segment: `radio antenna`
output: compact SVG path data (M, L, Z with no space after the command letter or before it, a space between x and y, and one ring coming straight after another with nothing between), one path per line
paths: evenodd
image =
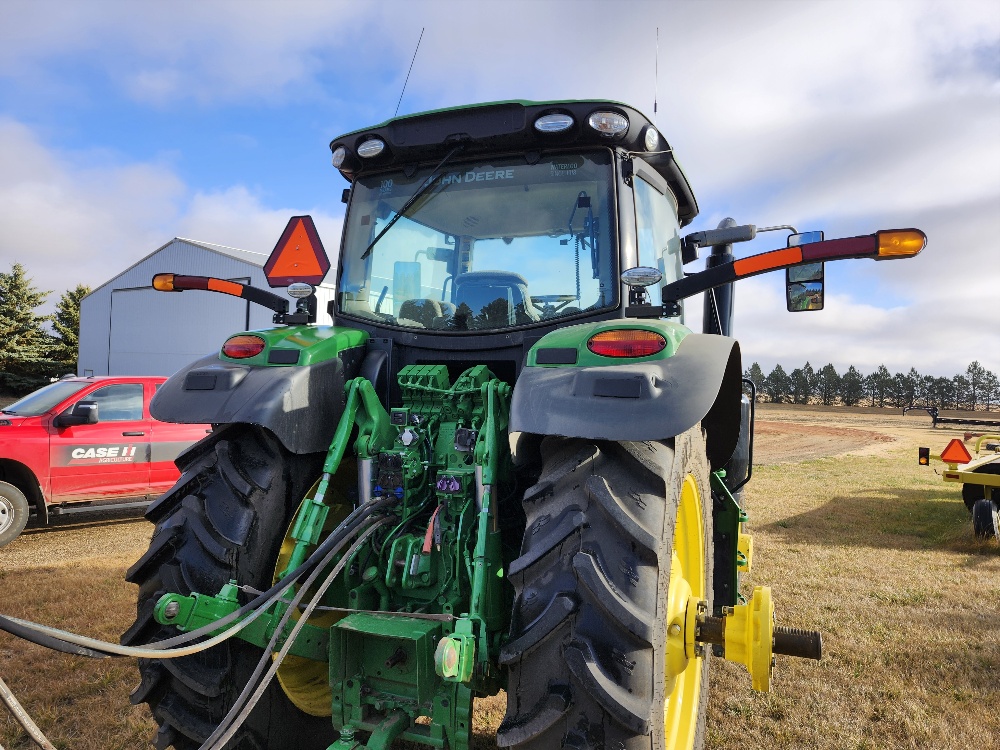
M398 115L399 108L411 73L424 32L425 27L422 27L420 36L418 40L410 66L397 104L396 110L394 113L394 118Z
M659 27L656 27L656 41L655 52L654 75L654 124L658 125L657 107L658 85L658 56L659 46L658 42L659 38Z

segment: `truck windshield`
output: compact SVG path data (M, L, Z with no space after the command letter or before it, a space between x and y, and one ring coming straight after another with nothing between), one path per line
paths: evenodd
M42 388L17 401L5 408L3 412L9 414L15 414L19 416L38 416L47 412L87 386L88 382L80 381L58 381Z
M449 331L504 329L616 305L614 188L609 150L544 157L530 165L523 157L494 158L447 164L414 203L397 218L407 200L426 185L433 167L360 177L355 183L347 223L338 291L339 311L346 315L394 326ZM390 222L395 223L379 238Z

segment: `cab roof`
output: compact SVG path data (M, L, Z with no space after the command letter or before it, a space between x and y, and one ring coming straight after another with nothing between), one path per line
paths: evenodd
M409 164L439 161L457 146L461 147L461 157L501 154L561 151L586 147L611 147L643 159L667 181L678 200L681 225L689 224L698 213L697 203L687 178L662 134L658 138L655 152L646 150L646 133L655 127L643 113L628 105L610 100L573 100L542 102L510 100L434 110L397 117L374 126L349 132L333 140L330 145L331 151L343 146L347 153L338 170L349 182L361 175L396 168ZM588 119L594 112L616 112L628 120L628 128L614 136L604 135L587 125ZM534 126L538 118L552 114L570 115L574 123L567 129L556 133L539 132ZM386 146L378 156L363 158L357 155L357 146L373 138L381 139Z

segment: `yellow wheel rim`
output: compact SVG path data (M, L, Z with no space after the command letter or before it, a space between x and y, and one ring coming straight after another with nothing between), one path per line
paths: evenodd
M683 483L677 509L666 611L667 621L667 639L665 676L667 697L665 702L664 721L665 747L671 750L681 750L693 747L697 729L702 685L702 657L695 655L693 649L693 609L702 600L707 599L704 523L704 511L700 492L695 476L688 474Z
M291 702L302 711L313 716L332 716L332 694L329 682L329 664L289 654L281 663L276 675L283 690ZM273 581L277 583L277 576L287 565L295 545L291 532L297 512L285 535L276 563ZM344 520L351 511L351 507L345 503L338 504L334 502L324 524L323 539ZM318 627L329 628L346 615L336 612L317 612L310 617L309 624ZM327 497L343 497L343 493L337 492L338 477L351 474L349 462L345 460L345 464L334 478ZM318 485L318 480L310 489L302 503L313 497ZM298 618L298 613L292 613L293 620ZM311 598L307 592L305 600Z

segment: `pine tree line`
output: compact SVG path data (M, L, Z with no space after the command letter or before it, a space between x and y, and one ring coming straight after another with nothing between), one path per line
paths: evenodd
M919 374L915 368L893 374L883 364L870 374L864 375L853 365L840 375L831 363L816 371L809 363L788 373L779 364L766 376L756 361L743 375L755 383L759 402L885 407L900 408L909 406L991 411L1000 404L1000 381L994 373L986 369L977 361L973 361L964 372L949 378Z
M80 313L80 301L91 291L88 286L79 285L61 295L55 313L46 315L38 314L35 310L43 304L51 292L37 290L22 264L14 263L9 273L0 272L0 395L11 396L23 395L48 382L52 378L77 371ZM51 332L46 325L51 323Z

